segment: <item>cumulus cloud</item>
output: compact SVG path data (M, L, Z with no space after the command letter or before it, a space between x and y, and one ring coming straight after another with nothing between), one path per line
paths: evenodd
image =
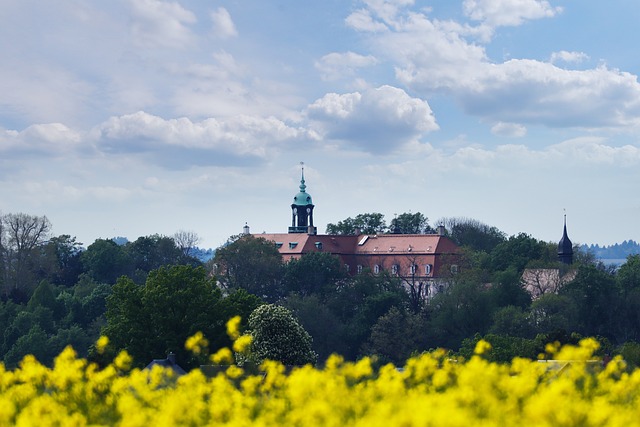
M82 137L80 133L71 129L64 125L59 123L52 123L48 124L34 124L19 132L14 130L2 130L0 127L0 153L4 153L3 158L8 159L24 156L45 157L60 157L64 156L80 147Z
M582 52L571 52L562 50L564 51L553 52L550 58L550 62L554 65L556 62L575 63L579 63L589 59L589 57L586 53Z
M503 62L495 62L488 57L484 45L467 40L474 35L465 26L431 19L424 13L405 11L394 18L393 23L384 22L391 30L386 34L369 33L370 41L375 48L375 57L395 63L396 76L400 82L426 98L437 93L445 93L453 97L466 112L493 122L532 124L554 127L634 127L640 124L640 86L635 75L601 65L593 69L579 70L556 67L553 63L527 59L514 59ZM546 2L528 1L513 1L508 3L521 19L558 13L557 8L551 8ZM474 16L489 16L494 3L481 1L465 3ZM577 53L556 54L555 59L576 60L584 57ZM494 22L506 23L519 21L493 17Z
M425 133L438 129L435 118L427 102L417 98L412 98L404 90L389 86L382 86L378 88L340 95L335 93L328 94L316 101L308 107L308 116L321 135L328 139L352 143L358 148L373 153L386 153L394 151L399 147L417 139Z
M134 40L138 45L145 47L162 47L181 48L192 42L194 36L188 26L196 22L196 17L194 13L182 7L179 3L175 2L156 0L129 0L132 11L132 32Z
M562 7L552 7L547 0L465 0L463 4L464 13L471 19L477 21L482 21L493 27L502 26L516 26L521 25L524 21L529 20L552 17L562 12Z
M154 161L165 167L181 169L196 165L217 165L235 163L255 162L268 156L267 149L276 145L302 141L307 142L318 137L313 133L301 128L294 128L273 117L264 118L251 116L238 116L221 120L213 118L194 123L189 118L165 119L141 111L133 114L110 118L95 130L99 148L109 153L117 154L136 153L146 155Z
M228 11L224 7L220 7L211 13L211 19L213 26L213 31L216 36L223 39L234 37L238 35L235 25Z
M494 135L508 137L522 137L526 135L527 131L526 127L519 124L513 123L508 123L500 122L491 127L491 131Z
M373 55L361 55L353 52L337 53L334 52L323 56L319 61L316 61L315 66L320 72L323 79L330 81L353 76L359 68L369 67L375 65L378 61Z

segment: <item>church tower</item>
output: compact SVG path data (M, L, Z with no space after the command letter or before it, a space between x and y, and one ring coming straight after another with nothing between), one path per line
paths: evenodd
M292 213L292 224L287 231L290 233L307 233L311 235L317 234L317 229L313 224L313 211L314 207L311 196L306 192L306 188L304 176L304 164L301 162L302 168L301 179L298 193L294 197L293 204L291 205Z
M573 247L572 243L567 234L566 217L565 213L564 220L564 228L563 235L561 239L558 244L558 257L559 261L565 264L569 265L573 263Z

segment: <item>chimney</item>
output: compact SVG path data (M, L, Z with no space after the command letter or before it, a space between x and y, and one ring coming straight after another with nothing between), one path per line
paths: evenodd
M175 353L171 352L167 355L167 359L171 364L172 365L176 365L176 357Z
M440 224L437 228L437 235L440 236L444 236L446 233L446 227L445 229L444 225Z
M243 235L249 235L250 233L250 228L246 222L243 228Z

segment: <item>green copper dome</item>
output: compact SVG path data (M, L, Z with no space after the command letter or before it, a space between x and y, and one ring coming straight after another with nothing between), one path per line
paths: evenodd
M293 204L299 206L306 206L312 204L312 199L310 195L306 191L306 187L304 177L304 171L303 169L302 174L301 182L299 188L300 191L294 196Z

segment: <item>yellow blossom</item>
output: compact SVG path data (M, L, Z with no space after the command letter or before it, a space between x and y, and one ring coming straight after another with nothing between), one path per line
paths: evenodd
M240 335L240 328L241 318L240 316L236 316L227 321L226 326L228 336L233 340L236 340Z
M238 353L245 353L249 348L252 342L252 336L250 335L243 335L241 336L240 336L234 341L233 346L233 350Z
M187 339L185 343L185 349L189 350L196 355L198 355L202 353L207 352L209 344L208 340L204 336L201 332L196 332L195 334Z
M106 348L109 343L109 341L108 337L103 335L96 342L95 347L97 351L99 354L103 354Z

